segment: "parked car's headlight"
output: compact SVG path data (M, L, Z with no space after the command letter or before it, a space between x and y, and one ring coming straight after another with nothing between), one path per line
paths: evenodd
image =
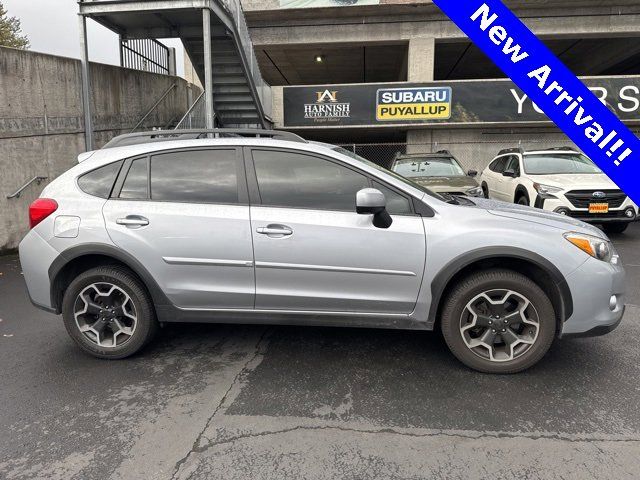
M595 236L573 232L563 234L567 240L580 249L591 256L597 259L615 264L619 264L619 258L611 242Z
M536 183L535 182L533 186L537 193L541 195L552 195L560 192L564 189L557 187Z
M475 196L479 197L480 196L484 196L484 194L482 188L479 186L468 189L465 193L469 196Z

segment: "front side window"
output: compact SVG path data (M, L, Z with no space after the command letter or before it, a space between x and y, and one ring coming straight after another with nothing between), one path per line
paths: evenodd
M510 159L507 164L504 171L509 170L514 171L516 175L519 175L520 171L519 163L519 159L518 156L513 156L509 157Z
M506 156L497 159L492 162L489 167L490 169L491 170L497 173L502 173L505 169L507 161L510 157Z
M573 174L598 174L602 172L589 158L582 154L577 153L567 154L529 154L524 157L524 168L527 174L534 175Z
M151 199L161 201L198 203L216 203L229 204L238 203L238 182L236 152L233 148L224 150L196 150L173 152L152 156L150 169Z
M123 162L124 161L118 161L104 166L87 173L78 178L78 185L81 190L87 194L102 198L108 198L110 194Z
M264 205L325 210L355 211L356 192L370 186L367 177L343 166L314 156L297 153L265 150L253 150L253 157L261 200Z
M455 159L450 157L444 157L442 158L426 158L422 159L418 158L413 159L399 160L394 164L393 170L399 174L408 177L440 177L465 176L464 171Z
M394 215L407 215L412 214L412 210L410 202L408 198L375 181L373 183L373 187L379 190L384 194L386 201L386 209L389 214Z

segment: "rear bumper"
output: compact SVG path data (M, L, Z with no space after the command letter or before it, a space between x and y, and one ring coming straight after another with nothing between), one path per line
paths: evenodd
M33 305L39 308L52 313L57 313L51 304L51 287L48 272L49 267L60 254L50 245L35 231L31 230L22 241L19 246L19 251L20 261L23 273L30 299Z
M617 328L623 318L625 307L626 278L624 268L591 258L566 278L572 294L574 309L572 315L562 326L561 336L565 337L574 336L596 336L606 334Z

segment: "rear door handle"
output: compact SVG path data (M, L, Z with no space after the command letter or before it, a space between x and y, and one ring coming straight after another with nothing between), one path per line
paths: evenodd
M117 224L122 225L129 227L140 227L149 225L149 220L145 217L134 215L129 215L124 218L118 218L116 221Z
M289 236L293 234L293 230L289 227L284 225L271 224L265 227L258 227L256 230L257 233L266 235L272 237L278 237Z

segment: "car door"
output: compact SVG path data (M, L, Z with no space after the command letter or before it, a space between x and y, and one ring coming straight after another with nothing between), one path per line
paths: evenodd
M519 183L520 170L519 161L519 156L515 155L509 156L502 176L502 190L503 200L512 203L515 201L515 191ZM504 172L509 171L514 172L514 176L505 176Z
M251 203L251 228L253 236L256 278L256 309L380 313L410 313L414 309L423 276L426 250L424 226L421 217L413 213L411 199L381 182L375 183L363 173L336 160L307 152L263 148L245 149ZM371 215L360 215L355 212L356 191L373 185L384 192L394 222L389 229L374 228Z
M505 169L508 162L510 161L511 157L510 155L507 156L499 157L495 163L493 170L493 174L492 187L490 187L490 194L491 198L500 200L505 201L506 196L505 189L505 185L503 173Z
M241 151L233 147L166 151L126 161L112 195L103 208L103 212L108 233L115 244L136 258L143 264L172 302L179 307L198 309L223 308L253 308L255 288L247 190Z

